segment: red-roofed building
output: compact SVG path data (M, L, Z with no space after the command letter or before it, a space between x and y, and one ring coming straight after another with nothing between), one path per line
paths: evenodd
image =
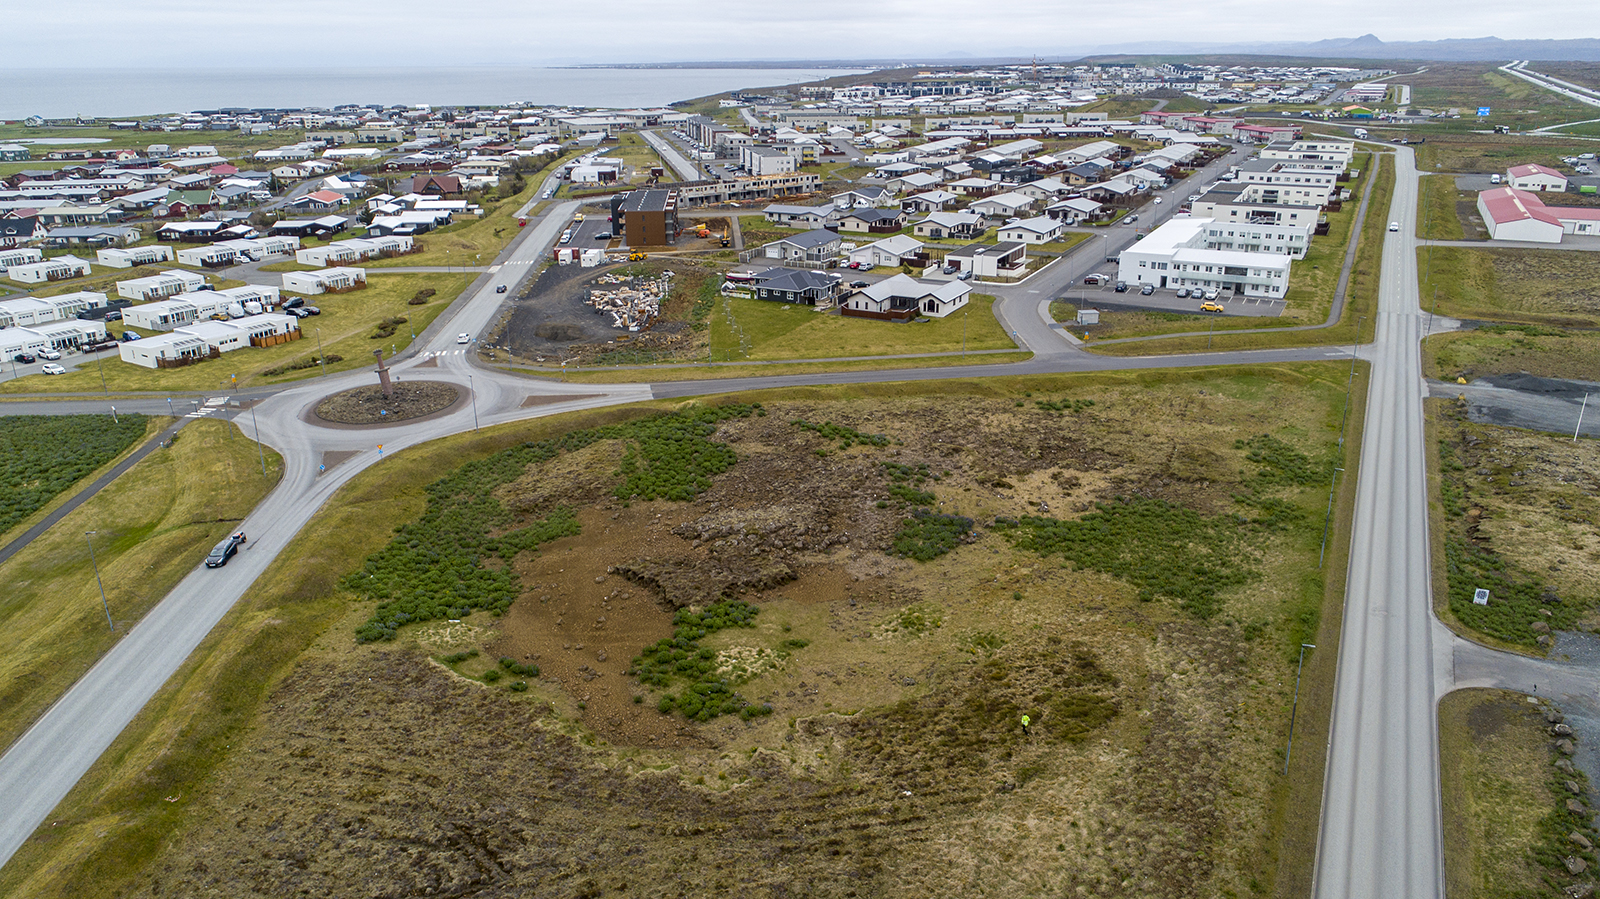
M346 198L342 194L329 190L319 190L297 198L289 204L292 208L310 210L324 210L336 208L344 203Z
M1556 170L1540 164L1531 163L1512 167L1508 171L1507 183L1512 187L1524 191L1544 191L1565 192L1567 183L1566 177Z
M1477 205L1492 239L1550 243L1560 243L1563 234L1600 235L1600 208L1546 206L1536 194L1508 186L1480 192Z

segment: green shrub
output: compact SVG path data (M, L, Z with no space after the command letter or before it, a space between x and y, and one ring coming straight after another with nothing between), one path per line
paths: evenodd
M499 661L500 666L510 674L525 677L538 677L540 672L538 665L518 663L515 659L508 657L501 657Z
M490 669L481 674L481 680L486 683L492 684L500 680L503 676L503 672L499 669Z
M931 512L922 508L914 508L911 517L904 520L892 543L893 554L925 562L929 561L954 549L961 541L964 536L972 531L974 523L972 519L962 516Z
M633 661L629 670L642 684L664 688L675 682L687 681L689 685L676 695L667 692L658 700L657 709L667 714L675 709L691 720L706 721L719 715L739 713L750 704L735 692L725 676L718 674L717 652L700 646L699 641L709 634L728 628L750 628L760 609L742 600L726 599L712 604L702 611L680 610L674 617L674 635L647 647Z
M1570 603L1544 603L1545 582L1539 575L1525 570L1491 550L1478 546L1459 536L1446 538L1447 589L1451 611L1468 627L1510 643L1535 645L1538 635L1530 626L1537 621L1544 621L1553 629L1571 628L1576 622L1580 611ZM1472 601L1477 588L1490 590L1489 604L1479 606Z
M511 683L508 687L511 691L520 693L527 691L528 685L525 681L519 680Z

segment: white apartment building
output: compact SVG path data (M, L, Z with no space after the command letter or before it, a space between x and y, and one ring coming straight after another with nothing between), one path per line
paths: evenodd
M1259 185L1261 202L1265 204L1282 204L1306 206L1323 206L1338 193L1337 172L1321 171L1281 160L1254 159L1239 166L1238 181L1248 185Z
M96 254L96 261L103 266L122 269L163 262L174 261L173 248L164 244L130 248L108 247L99 249Z
M366 286L365 271L359 268L335 267L312 272L285 272L282 277L282 290L305 295L316 295L331 291L337 292Z
M158 275L135 279L126 280L118 283L118 296L138 302L145 302L163 299L182 293L198 291L205 285L205 276L196 273L179 270L167 270Z
M71 255L48 259L38 262L12 266L7 269L7 278L20 283L39 284L85 276L90 273L90 263Z
M1235 295L1282 298L1287 291L1292 259L1287 255L1206 248L1207 232L1215 220L1181 216L1170 220L1119 254L1118 279L1134 285L1150 284L1159 289L1200 288L1230 291Z

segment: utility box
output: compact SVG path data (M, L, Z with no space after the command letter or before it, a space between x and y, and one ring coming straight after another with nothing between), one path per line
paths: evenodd
M1084 308L1078 310L1076 322L1079 325L1095 325L1099 324L1100 314L1099 310Z

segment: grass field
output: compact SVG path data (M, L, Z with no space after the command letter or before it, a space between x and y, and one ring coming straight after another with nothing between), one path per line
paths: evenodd
M143 415L85 416L8 416L0 420L0 535L11 531L54 501L56 497L122 454L147 435L148 421Z
M263 478L256 446L222 421L199 420L182 430L170 449L158 449L0 567L0 580L8 585L0 599L0 632L6 635L0 671L0 745L9 745L18 735L176 583L197 566L212 545L232 530L278 481L281 460L268 453L268 476ZM84 532L91 531L95 557L116 631L108 629Z
M0 124L0 143L16 140L59 138L93 140L102 138L104 142L58 145L32 145L29 150L39 158L54 149L110 149L131 148L143 152L152 144L166 144L175 150L188 146L201 145L215 146L219 154L230 159L237 159L260 150L297 142L302 139L304 132L298 129L273 131L262 135L247 135L239 131L167 132L151 132L132 130L121 130L95 126L27 128L23 124ZM64 164L35 158L24 167L48 168Z
M516 561L528 590L505 617L407 628L396 642L354 646L351 634L373 605L349 600L335 582L425 508L427 485L451 468L508 447L637 416L636 409L605 410L462 435L399 454L351 482L293 542L302 557L271 569L63 804L45 838L28 842L0 875L0 892L21 895L147 895L154 890L267 896L290 885L320 895L332 879L404 842L415 864L363 868L369 884L400 895L422 892L419 876L467 883L487 857L503 882L537 894L624 893L661 881L723 894L754 870L811 895L908 893L1007 896L1083 886L1087 895L1116 894L1124 881L1141 896L1293 894L1312 858L1288 831L1317 817L1319 754L1304 752L1287 782L1278 769L1297 642L1323 638L1325 583L1314 567L1327 486L1299 480L1332 461L1346 368L1329 364L1214 372L1196 371L798 389L753 396L773 412L719 428L739 462L709 486L711 503L598 502L583 535ZM631 558L642 533L662 548L688 542L674 531L769 507L810 534L850 532L849 548L821 556L790 583L761 591L755 628L718 634L709 652L734 654L775 641L788 653L740 687L776 706L768 718L692 723L660 714L620 670L670 615L596 564ZM1243 496L1284 497L1297 512L1225 563L1257 569L1260 578L1227 592L1225 612L1200 619L1164 597L1142 603L1128 581L1019 546L988 524L998 515L1032 514L1043 497L1066 522L1128 482L1217 521ZM896 559L880 549L902 515L880 501L884 471L911 471L930 462L928 490L983 523L979 539L927 564ZM498 496L526 510L607 484L617 465L608 447L563 454ZM1336 648L1308 657L1296 740L1324 741ZM537 660L544 673L520 693L488 678L483 662L444 663L463 646ZM831 421L893 442L845 449L790 422ZM1272 453L1297 474L1247 459L1236 438L1278 434ZM289 857L314 840L318 862L305 868L259 864L266 839ZM528 643L582 626L586 648ZM607 619L571 612L569 625L540 617L579 601ZM691 861L708 834L717 839L717 863ZM470 843L424 835L437 827L476 835ZM1016 711L1045 707L1025 732ZM581 872L566 863L581 852L595 861ZM1050 411L1092 395L1094 407ZM327 827L328 820L365 820L360 828Z
M1427 175L1421 176L1418 203L1419 238L1436 240L1461 240L1466 236L1458 211L1458 204L1476 199L1456 188L1453 175Z
M1588 254L1562 251L1425 247L1417 248L1422 304L1431 309L1437 296L1437 312L1448 317L1571 327L1594 327L1600 324L1600 269Z
M1087 326L1072 324L1070 330L1076 335L1092 342L1114 339L1206 330L1222 333L1233 330L1295 326L1296 321L1279 317L1248 317L1150 311L1145 310L1115 311L1101 309L1099 324ZM1070 324L1076 321L1077 305L1067 301L1058 300L1051 304L1051 315L1055 321Z
M1425 377L1452 380L1461 377L1471 380L1489 375L1527 373L1540 377L1600 381L1600 331L1564 329L1533 325L1496 325L1467 331L1431 335L1424 340L1422 358Z
M1547 703L1532 704L1520 693L1476 689L1453 692L1440 702L1439 717L1446 895L1479 899L1513 899L1530 896L1561 895L1561 889L1574 881L1560 860L1571 854L1586 859L1592 869L1596 857L1573 844L1567 834L1577 832L1593 840L1596 834L1585 817L1567 810L1564 804L1570 796L1561 786L1564 781L1584 778L1558 769L1543 713L1553 707Z
M124 362L114 354L103 352L101 362L85 361L77 370L46 379L42 376L9 380L0 385L0 393L35 392L47 386L54 391L100 391L102 371L109 391L207 391L284 382L319 374L313 367L269 376L268 370L318 358L318 340L329 359L327 371L342 371L372 365L374 349L403 349L411 343L412 327L418 333L440 314L468 283L469 275L425 274L387 274L371 272L366 290L311 298L323 314L300 321L303 339L271 348L245 348L225 354L220 358L176 369L154 370ZM376 324L395 315L408 318L390 338L373 339ZM438 292L425 305L411 306L406 302L422 289L431 287Z
M1497 71L1496 62L1444 63L1430 62L1426 72L1406 75L1394 81L1412 85L1412 106L1440 111L1453 108L1460 111L1461 119L1437 120L1428 126L1429 145L1433 143L1435 134L1447 130L1467 131L1505 125L1519 131L1570 121L1595 117L1592 108ZM1491 115L1481 121L1474 114L1478 107L1491 107Z
M837 357L946 352L973 350L1012 348L1017 344L1006 335L991 311L993 297L973 294L965 312L959 311L947 317L923 322L895 323L820 313L811 307L781 304L769 301L728 297L721 298L711 318L711 361L740 361L795 360Z
M666 366L606 371L567 370L565 380L590 383L636 383L646 379L653 381L704 380L740 377L765 377L785 375L928 368L952 366L981 366L1026 361L1033 357L1032 352L1018 352L903 358L888 357L847 362L808 363L800 361L741 365ZM558 368L546 371L548 377L555 379L563 377Z
M1415 146L1416 164L1420 172L1434 171L1468 173L1503 173L1513 165L1534 162L1558 168L1565 168L1560 158L1594 150L1591 143L1567 140L1557 137L1539 137L1523 135L1459 134L1428 132L1426 143ZM1592 113L1578 118L1596 118L1600 111L1586 106Z

